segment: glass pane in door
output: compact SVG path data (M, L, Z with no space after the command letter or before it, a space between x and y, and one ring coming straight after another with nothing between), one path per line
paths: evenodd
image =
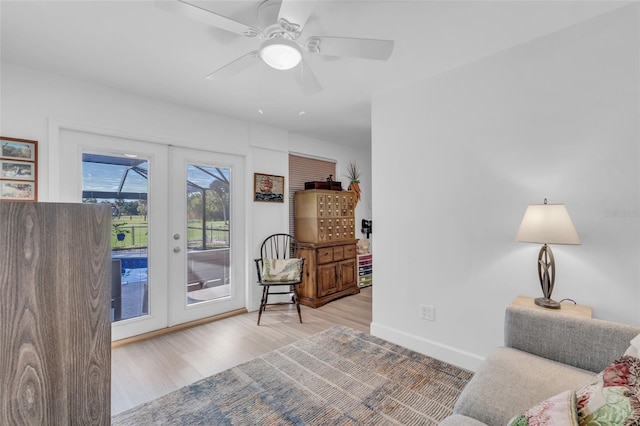
M148 216L147 207L149 165L147 160L129 157L85 153L82 158L83 190L82 198L84 203L106 203L111 205L112 213L112 280L111 321L115 322L148 315Z
M187 260L187 304L191 305L231 297L230 269L230 184L231 174L228 168L188 163L187 168L186 196Z

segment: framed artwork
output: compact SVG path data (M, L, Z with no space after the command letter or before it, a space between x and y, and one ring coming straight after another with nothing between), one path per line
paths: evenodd
M5 137L0 136L0 201L37 201L37 141Z
M275 202L284 203L284 176L280 176L258 173L254 173L254 201L267 202Z
M35 174L34 163L18 161L14 161L0 160L0 178L5 179L28 180L34 180Z

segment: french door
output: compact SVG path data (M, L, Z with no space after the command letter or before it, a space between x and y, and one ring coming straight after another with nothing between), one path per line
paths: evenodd
M241 195L244 187L241 157L175 147L169 147L171 178L169 186L170 199L170 237L171 245L169 265L169 277L171 284L169 290L169 324L174 325L245 307L245 289L242 284L242 234L243 212Z
M110 136L75 130L59 129L58 192L59 201L111 203L112 207L112 339L116 340L241 308L245 305L242 251L244 213L242 204L244 183L243 158L236 156L174 147L118 136Z

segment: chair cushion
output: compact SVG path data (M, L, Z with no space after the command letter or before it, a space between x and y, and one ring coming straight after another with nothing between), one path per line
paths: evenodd
M640 359L630 356L623 356L601 372L587 384L581 387L578 391L568 390L561 393L538 404L515 417L509 422L508 426L554 425L559 426L596 425L636 425L640 423L640 405L638 398L640 391Z
M281 282L296 281L300 280L302 259L268 259L263 259L262 281L267 282Z
M479 368L461 394L454 408L454 413L469 416L489 425L505 425L516 415L523 412L544 400L565 390L577 389L592 380L596 374L514 349L502 347L492 353Z

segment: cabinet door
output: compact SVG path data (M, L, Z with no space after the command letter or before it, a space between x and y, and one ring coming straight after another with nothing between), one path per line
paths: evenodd
M352 287L356 285L356 259L350 259L338 263L339 273L338 287L338 291L346 289Z
M332 262L331 264L319 265L317 271L317 287L318 297L322 297L327 295L332 294L338 291L338 282L336 274L336 270L337 264Z

